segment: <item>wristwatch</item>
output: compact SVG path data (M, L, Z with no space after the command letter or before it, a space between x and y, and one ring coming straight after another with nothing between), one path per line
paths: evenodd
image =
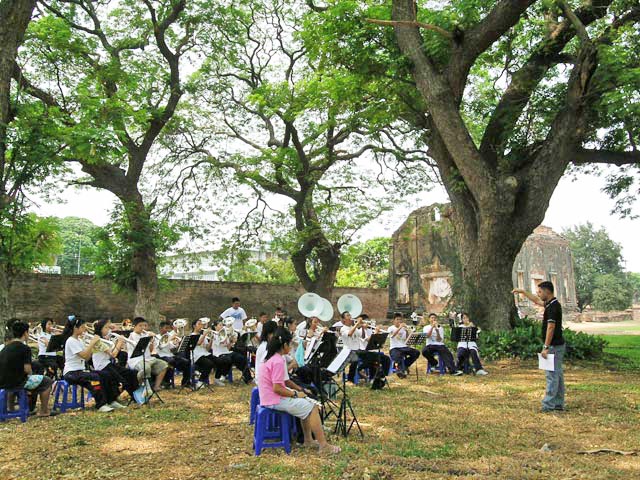
M548 350L549 348L549 346L548 345L544 345L543 348L544 350Z

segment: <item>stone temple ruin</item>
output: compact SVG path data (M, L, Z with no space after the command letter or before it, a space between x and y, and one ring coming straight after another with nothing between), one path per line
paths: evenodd
M406 220L393 234L390 249L389 307L388 317L398 310L408 316L413 312L443 312L452 293L453 267L458 261L451 233L451 223L441 214L449 207L445 204L434 204L414 210ZM536 286L540 281L549 280L554 284L557 296L566 311L575 311L577 307L573 261L568 241L548 227L539 226L526 241L516 259L512 274L514 287L535 291ZM533 304L526 299L516 298L516 303L521 311L533 313Z

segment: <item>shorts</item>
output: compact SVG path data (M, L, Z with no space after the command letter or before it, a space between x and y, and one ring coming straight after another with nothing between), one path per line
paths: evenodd
M153 357L149 359L145 359L145 361L139 361L133 369L138 371L138 378L140 382L145 378L158 375L168 368L168 363L156 357ZM143 373L143 364L146 370Z
M50 378L43 375L29 375L25 383L24 388L30 392L35 394L43 392L50 388L51 388L53 382Z
M302 419L306 419L311 413L315 405L315 404L306 398L299 398L281 397L280 402L275 405L269 405L268 408L288 413L293 416Z

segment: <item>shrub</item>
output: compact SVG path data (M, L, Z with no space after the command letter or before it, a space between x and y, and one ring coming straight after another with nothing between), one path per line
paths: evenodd
M481 352L483 357L492 360L504 358L513 358L517 357L522 359L535 358L541 350L541 325L539 321L526 317L517 321L513 330L493 332L483 332L481 336ZM563 332L567 347L566 359L594 359L600 357L607 342L602 338L596 336L564 329Z

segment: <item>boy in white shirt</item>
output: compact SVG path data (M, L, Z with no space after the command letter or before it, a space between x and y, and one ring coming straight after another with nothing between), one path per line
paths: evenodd
M243 326L243 322L247 319L247 315L244 309L240 305L240 299L237 297L232 298L232 303L231 307L225 310L219 317L222 320L228 317L233 317L234 319L233 329L239 332L242 331Z
M133 330L128 338L133 342L127 342L128 358L127 366L132 369L138 371L138 379L141 384L145 383L145 378L149 378L155 376L153 391L159 391L168 368L168 363L159 358L153 357L151 351L155 344L151 340L144 353L144 362L142 354L132 359L131 355L135 349L135 346L140 339L149 335L145 332L148 328L148 324L144 318L140 317L136 317L133 321Z
M189 385L191 376L190 371L190 361L184 356L180 354L174 353L177 349L180 343L180 339L175 331L171 322L163 321L159 325L159 332L161 336L165 336L169 339L162 344L158 340L156 343L156 351L158 358L165 361L169 366L182 372L182 379L181 384L184 388Z
M432 313L428 316L430 324L423 327L423 332L427 334L427 344L422 351L422 355L427 359L429 367L433 369L438 367L438 362L435 357L436 353L442 359L449 373L456 376L462 374L455 368L453 356L444 343L444 328L438 324L438 319L437 315Z
M388 330L390 341L390 354L391 358L398 366L397 375L401 378L405 378L410 367L420 357L420 353L417 349L406 346L406 341L408 337L408 333L406 324L402 322L403 318L402 313L394 313L393 325Z

